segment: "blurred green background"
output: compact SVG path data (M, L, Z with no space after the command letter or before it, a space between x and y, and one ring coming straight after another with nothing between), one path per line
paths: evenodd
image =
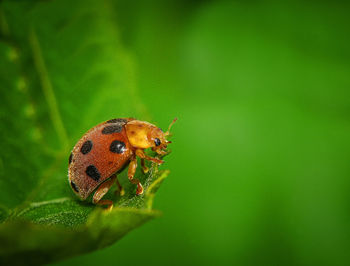
M99 7L109 9L114 15L123 47L129 53L135 72L135 93L142 104L137 107L142 119L148 119L165 129L174 117L180 118L173 128L172 152L162 169L170 169L171 173L157 194L155 208L163 211L163 216L137 229L112 246L102 250L60 262L54 265L137 265L348 265L350 260L350 168L349 164L350 144L350 42L349 3L340 1L133 1L119 0ZM106 119L120 116L117 108L109 107ZM104 38L109 31L97 32L95 38ZM126 96L126 103L132 111L134 103ZM79 99L65 98L68 105ZM79 75L70 74L72 80L79 80ZM47 49L60 49L58 44ZM77 67L88 67L88 57L85 64ZM80 128L82 133L89 128Z

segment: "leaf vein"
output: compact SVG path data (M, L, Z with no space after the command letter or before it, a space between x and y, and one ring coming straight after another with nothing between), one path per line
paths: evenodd
M63 146L64 150L68 150L69 145L69 141L67 135L58 106L55 94L53 88L43 57L40 45L36 33L32 27L29 34L29 41L33 55L34 63L40 79L41 85L44 95L49 107L49 111L51 119L57 134Z

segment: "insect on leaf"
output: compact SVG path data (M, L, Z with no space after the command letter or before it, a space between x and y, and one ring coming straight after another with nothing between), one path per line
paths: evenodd
M24 263L36 265L46 263L102 248L113 243L133 229L160 214L151 208L155 192L169 171L159 171L156 165L152 165L148 173L143 175L139 169L136 174L144 184L145 192L142 196L135 196L135 185L130 184L124 172L118 177L126 192L123 197L113 193L114 188L105 196L115 202L113 210L109 213L102 208L91 205L91 201L82 202L76 198L67 181L68 158L73 146L88 129L102 121L117 117L126 117L130 116L147 118L142 103L138 100L134 85L132 64L130 57L121 44L113 13L108 1L1 1L0 7L0 95L2 102L0 106L1 133L0 176L0 264Z

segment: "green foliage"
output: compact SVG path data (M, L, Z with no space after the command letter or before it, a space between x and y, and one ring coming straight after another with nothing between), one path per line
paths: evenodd
M0 113L1 155L0 168L0 219L6 219L17 208L23 219L32 219L35 208L43 214L47 208L36 203L62 199L62 204L51 204L58 208L71 204L90 204L77 202L66 182L67 156L72 146L87 129L104 120L127 115L149 120L137 97L138 93L160 127L166 127L174 116L180 117L174 128L173 151L163 166L171 168L173 177L158 193L154 208L164 211L165 215L107 248L58 262L54 265L135 265L141 261L142 265L318 265L348 265L350 260L349 194L350 182L350 102L349 3L335 0L321 1L270 0L254 1L123 0L97 1L3 1L0 10L1 53ZM5 241L13 240L26 245L21 255L40 251L31 242L42 240L49 232L37 238L25 235L28 227L11 223L13 229L3 229L9 236L24 227L19 237L0 239L3 252L16 245ZM85 216L93 220L93 214L79 213L81 226L69 227L70 218L61 221L60 230L83 230ZM57 254L83 248L75 237L71 242L76 244L57 249ZM140 211L146 211L153 198L148 192L138 204ZM114 236L107 228L102 238L95 237L94 244ZM125 176L119 178L129 193L136 188L129 184ZM121 199L109 194L119 208L125 206ZM90 226L89 231L82 242L97 235ZM49 102L55 102L62 122L58 122L57 113ZM162 178L152 183L148 191L156 189ZM137 74L130 56L129 50L137 62ZM40 256L56 255L42 250ZM64 233L56 241L64 243ZM46 239L47 250L53 245ZM135 92L136 75L139 92ZM54 213L50 221L58 220ZM55 97L50 94L50 85Z
M119 39L118 28L108 1L40 1L36 2L18 1L3 1L0 7L0 78L1 94L0 117L1 121L0 194L0 263L12 263L41 264L101 248L111 244L133 229L158 215L157 211L152 210L154 193L169 172L159 170L154 164L147 175L143 175L139 169L136 174L145 185L145 196L135 196L135 186L128 183L124 173L119 178L127 193L122 198L110 192L106 196L117 203L112 211L108 212L87 202L80 202L73 194L67 182L68 157L71 149L83 133L101 121L117 117L134 116L147 119L144 108L138 99L135 87L133 64L129 54L124 50Z
M55 199L47 201L33 202L19 212L9 218L9 220L0 225L1 258L0 262L5 264L16 263L23 263L35 265L57 260L78 254L95 250L110 245L122 237L131 230L141 225L151 219L158 216L159 212L151 209L153 196L156 190L154 187L165 178L168 173L167 171L161 171L157 172L156 167L153 167L146 181L146 196L135 196L133 191L129 190L127 194L117 201L117 206L110 211L106 211L88 204L79 202L70 197Z

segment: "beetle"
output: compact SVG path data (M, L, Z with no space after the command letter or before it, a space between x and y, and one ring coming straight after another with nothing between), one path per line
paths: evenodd
M163 132L161 129L150 123L132 118L118 118L109 120L97 125L84 134L74 147L69 157L68 180L71 187L75 194L84 200L94 191L92 202L97 205L107 205L107 209L112 209L114 203L110 200L103 200L102 198L108 191L115 181L122 196L123 191L116 175L128 165L128 178L131 183L137 185L136 195L143 194L143 187L138 178L134 178L137 166L137 157L141 158L141 166L145 174L148 170L145 164L145 159L161 165L164 161L158 158L149 156L145 154L144 150L150 148L159 155L165 155L167 146L171 141L166 140L170 133L170 129L177 119L176 117L171 123L167 131Z

